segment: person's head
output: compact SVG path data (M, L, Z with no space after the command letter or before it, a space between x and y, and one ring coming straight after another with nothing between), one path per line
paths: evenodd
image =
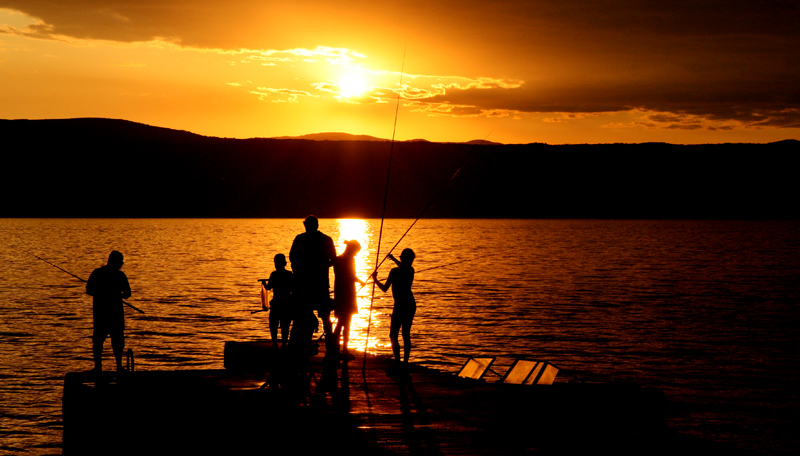
M400 260L404 265L411 266L415 258L415 254L412 249L408 248L407 248L402 251L400 256Z
M305 219L303 223L307 232L311 232L316 231L318 230L319 224L318 220L314 215L310 215L305 218Z
M280 254L276 254L274 258L274 262L276 269L283 269L287 266L287 261L284 254L278 253Z
M109 254L107 266L117 269L121 268L123 264L123 254L118 251L114 250Z
M356 256L361 249L361 244L356 240L350 240L343 242L346 244L346 248L344 254L351 256Z

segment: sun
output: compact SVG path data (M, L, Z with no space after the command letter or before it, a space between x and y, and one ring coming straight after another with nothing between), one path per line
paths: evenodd
M362 96L369 88L365 80L361 76L351 73L343 76L339 83L340 92L342 97L346 98Z

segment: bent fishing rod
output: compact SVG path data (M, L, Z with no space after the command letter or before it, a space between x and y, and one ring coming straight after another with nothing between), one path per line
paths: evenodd
M46 263L60 270L85 283L89 283L87 281L80 277L54 264L53 263L38 256L29 251L25 251L25 252ZM123 300L122 299L122 303L135 310L140 313L144 314L145 312L133 305Z

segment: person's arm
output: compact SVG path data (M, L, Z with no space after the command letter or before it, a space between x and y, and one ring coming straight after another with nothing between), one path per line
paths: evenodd
M385 284L380 282L380 281L377 277L377 271L375 271L372 275L373 279L380 289L384 292L388 291L392 283L392 275L393 270L391 270L389 275L385 283Z
M86 293L91 296L94 296L95 292L94 277L95 279L95 272L92 272L86 284Z
M270 275L268 279L261 279L259 280L263 283L262 284L266 290L271 290L272 288L271 282L273 282L273 276L275 275L275 271L273 271Z
M397 259L390 253L386 256L390 259L395 262L398 267L402 266L400 260Z
M130 298L131 294L132 294L130 286L126 275L120 271L122 275L123 284L122 295L122 299L125 299Z
M288 261L292 264L293 271L296 266L295 263L298 259L299 251L300 250L298 238L301 236L299 235L295 237L295 238L290 249Z
M337 257L336 252L335 246L332 239L329 236L326 240L326 256L328 260L327 267L332 267Z

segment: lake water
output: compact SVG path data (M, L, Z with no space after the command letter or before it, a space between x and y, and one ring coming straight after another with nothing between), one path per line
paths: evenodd
M800 410L798 403L798 303L800 299L800 222L768 221L443 220L420 220L393 251L411 247L417 254L414 291L419 307L414 323L412 361L454 373L468 355L497 355L500 371L517 356L546 360L561 368L561 376L637 383L662 389L668 397L667 424L677 431L767 454L793 453L799 448ZM91 299L80 281L34 257L39 256L83 278L105 262L111 249L121 250L133 294L129 302L147 312L142 315L126 309L127 347L134 350L138 370L222 368L224 341L268 339L267 313L250 314L259 308L259 279L269 276L275 253L288 253L294 236L302 231L301 220L135 219L0 219L0 454L61 454L63 381L66 372L91 370ZM375 263L380 220L321 220L321 230L333 238L340 253L347 239L358 239L363 247L357 259L358 275L365 280ZM391 297L377 289L369 334L369 351L389 354L388 327ZM359 313L354 319L351 345L362 349L366 341L372 286L360 290ZM382 257L408 229L413 220L386 220L382 238ZM107 341L104 368L113 368L113 357ZM384 279L390 267L386 262L379 273Z

